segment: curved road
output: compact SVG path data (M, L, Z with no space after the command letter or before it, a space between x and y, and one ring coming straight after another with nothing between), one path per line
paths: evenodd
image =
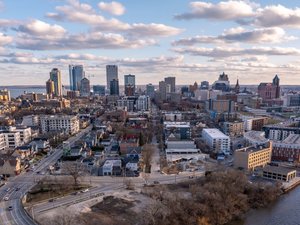
M8 183L0 188L0 225L32 225L36 224L32 218L26 212L21 202L22 197L34 186L36 182L44 176L42 175L37 175L36 172L45 170L55 163L62 155L63 149L56 149L53 154L41 160L36 168L35 172L29 172L9 179ZM124 177L112 177L106 176L102 177L94 176L88 176L84 178L83 182L92 184L96 186L85 193L81 193L77 195L70 195L60 198L55 199L55 201L51 202L46 201L35 205L31 208L30 212L33 216L37 213L41 213L48 210L59 207L73 204L79 202L113 191L124 188ZM161 184L174 183L189 179L190 173L184 173L177 175L163 175L156 171L152 172L147 179L147 181L139 177L125 178L127 179L131 179L135 185L140 187L146 183L151 184L155 181ZM74 137L72 137L68 140L71 145L85 134L90 131L92 127L90 126ZM157 164L156 167L159 166L158 160L159 150L157 149L154 159L152 163ZM192 174L195 176L202 176L205 172L197 172ZM58 179L64 179L64 176L57 176ZM8 210L8 206L12 206L12 210ZM7 201L4 200L8 197Z
M36 175L32 172L28 172L28 173L9 178L9 180L6 185L5 185L0 188L0 225L32 225L36 224L31 217L27 214L22 205L21 202L22 197L34 186L36 181ZM35 170L35 172L42 171L46 169L51 165L55 163L62 155L63 151L61 148L58 148L48 157L41 160ZM73 144L92 129L92 125L83 130L75 136L68 139L71 145ZM12 210L7 209L11 206ZM5 199L8 198L8 200Z

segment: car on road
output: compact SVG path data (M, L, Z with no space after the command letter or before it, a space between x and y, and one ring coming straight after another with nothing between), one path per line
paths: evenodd
M7 187L6 192L9 192L10 190L10 188L8 188Z
M14 191L19 191L21 189L18 187L14 189L16 190Z
M158 181L154 181L153 184L160 184L160 182Z
M6 195L4 198L5 201L8 201L9 199L8 195L7 197Z
M13 208L14 207L10 206L8 208L9 211L13 210Z
M89 189L85 189L80 192L85 193L89 191Z

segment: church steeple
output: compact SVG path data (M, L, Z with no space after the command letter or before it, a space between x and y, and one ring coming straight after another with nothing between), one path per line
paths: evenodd
M239 93L240 91L239 79L237 77L237 81L234 89L235 93Z
M277 74L273 79L273 85L279 86L280 79L279 78Z

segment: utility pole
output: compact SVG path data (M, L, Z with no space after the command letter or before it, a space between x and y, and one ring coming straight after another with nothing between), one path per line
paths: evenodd
M32 218L34 221L34 215L33 206L31 209L32 214Z

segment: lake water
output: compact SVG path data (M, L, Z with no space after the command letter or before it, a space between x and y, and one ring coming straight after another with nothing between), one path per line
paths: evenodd
M17 87L12 86L8 87L0 87L0 89L4 89L5 88L9 90L10 90L11 98L15 98L21 95L25 92L32 93L30 92L39 93L45 93L46 91L45 86L44 88L42 87Z
M247 215L245 221L241 224L248 225L300 225L300 185L299 187L281 196L277 201L267 208L252 211Z

